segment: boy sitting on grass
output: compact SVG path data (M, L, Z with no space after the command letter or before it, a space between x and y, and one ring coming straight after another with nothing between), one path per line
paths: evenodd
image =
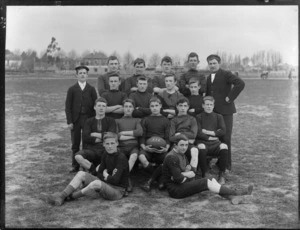
M94 198L98 198L102 197L108 200L118 200L122 198L126 193L126 189L128 185L128 180L129 172L128 161L125 155L117 150L118 142L118 135L114 133L109 132L104 135L103 139L103 143L105 150L102 161L96 176L94 176L87 172L79 171L71 181L62 192L58 192L50 195L42 194L42 198L52 205L61 206L65 201L77 199L83 196L88 196Z
M203 96L199 94L199 89L200 91L201 86L198 80L193 80L193 79L189 81L189 85L190 95L187 97L190 103L190 106L188 112L189 115L194 116L194 117L202 112L203 112L202 101L203 103Z
M116 119L117 129L118 134L119 138L119 150L125 154L129 159L128 164L129 162L129 171L130 173L137 159L139 150L139 143L137 138L143 135L143 131L142 127L140 123L141 119L132 117L132 113L134 109L135 105L133 100L129 99L125 99L123 102L124 112L124 116L120 119ZM132 184L130 178L129 181L129 186L127 190L129 192L133 191L132 190Z
M76 153L75 158L79 165L86 170L89 170L90 174L96 175L96 168L101 162L102 155L105 150L103 144L103 136L105 132L116 132L116 124L114 119L109 117L105 117L105 113L107 106L107 101L103 98L99 98L95 100L94 110L96 111L96 116L88 119L85 124L83 131L83 139L86 144L85 148Z
M151 111L149 107L150 105L150 100L153 96L151 93L147 92L148 82L146 77L142 75L140 75L137 81L137 90L135 93L131 93L129 97L131 99L135 102L136 107L134 111L133 112L132 116L135 117L139 118L143 118L150 115L151 113Z
M226 129L222 114L218 114L213 112L214 106L214 98L211 96L206 96L203 100L203 104L204 112L196 116L198 127L197 140L196 140L199 151L202 155L207 156L211 158L218 158L217 165L220 169L218 181L221 184L225 184L225 173L227 162L228 152L228 148L225 143L221 143L220 138L225 135ZM204 164L204 173L207 172L207 164Z
M108 92L104 92L102 96L102 97L106 99L108 103L107 106L106 112L108 117L113 117L111 118L117 119L122 117L124 113L122 104L123 102L127 97L126 93L123 92L119 90L120 82L121 84L120 77L117 73L114 73L109 76L109 83L110 89Z
M162 174L164 184L168 191L170 197L178 199L184 198L200 192L208 190L230 200L232 204L237 204L241 203L243 199L242 195L250 195L253 189L253 185L250 185L246 188L235 190L237 189L232 189L220 184L213 178L212 180L204 178L196 179L194 171L192 171L185 154L188 148L189 144L189 139L185 135L181 134L176 136L173 148L167 155L163 163Z

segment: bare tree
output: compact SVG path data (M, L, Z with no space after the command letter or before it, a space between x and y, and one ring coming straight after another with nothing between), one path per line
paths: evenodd
M180 56L176 54L176 56L175 54L172 58L174 67L175 66L180 66L181 64L181 57Z
M124 54L123 59L123 64L125 69L129 68L133 63L134 59L134 56L129 52L131 51L128 51Z
M67 53L67 57L73 60L75 60L79 58L79 56L76 50L73 49Z
M161 58L159 54L158 53L154 53L154 55L153 53L149 59L149 66L153 67L157 67L160 63Z
M143 59L147 65L147 59L148 59L146 54L142 53L144 54L140 54L139 57Z
M81 57L84 58L90 54L91 54L91 51L90 50L86 50L82 52Z

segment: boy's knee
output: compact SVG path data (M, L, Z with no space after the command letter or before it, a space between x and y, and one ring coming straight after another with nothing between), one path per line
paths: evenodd
M224 150L224 149L228 150L228 148L227 144L223 143L221 143L220 146L220 150Z
M85 173L87 172L82 171L78 171L76 175L76 176L82 180L86 179L85 178Z
M92 181L89 185L89 187L95 190L99 190L100 189L102 184L101 180L94 180L96 181Z
M82 156L82 154L81 156L78 152L75 156L75 159L77 162L80 161L84 159Z
M137 153L132 153L134 154L131 154L129 159L132 160L136 161L138 157Z
M191 156L193 157L197 157L198 155L198 149L194 147L192 148L191 149Z
M202 144L198 144L197 148L198 146L198 149L202 150L206 149L206 146L205 145L201 143Z

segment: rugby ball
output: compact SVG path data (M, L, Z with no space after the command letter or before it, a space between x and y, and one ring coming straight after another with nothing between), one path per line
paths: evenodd
M150 138L146 141L146 145L151 145L153 149L154 148L160 149L161 147L165 147L167 145L166 141L162 138L158 136L154 136Z

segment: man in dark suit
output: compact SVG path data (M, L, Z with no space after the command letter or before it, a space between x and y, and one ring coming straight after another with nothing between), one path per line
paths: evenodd
M82 65L75 68L78 82L72 86L68 90L67 95L65 103L65 109L67 121L68 126L71 131L72 151L72 168L70 172L75 172L79 171L79 165L75 159L75 154L79 151L81 140L81 133L83 129L84 124L87 118L95 116L94 103L97 98L97 94L95 88L86 82L88 77L88 67ZM84 142L83 145L84 148Z
M215 112L223 115L224 120L226 127L226 133L223 140L228 146L228 153L227 170L231 171L231 138L233 123L233 113L237 113L236 112L234 101L244 88L245 84L243 80L229 71L224 70L220 68L221 58L217 55L212 54L207 57L207 61L211 72L207 79L207 86L206 95L214 97L215 101L215 105L214 110Z

